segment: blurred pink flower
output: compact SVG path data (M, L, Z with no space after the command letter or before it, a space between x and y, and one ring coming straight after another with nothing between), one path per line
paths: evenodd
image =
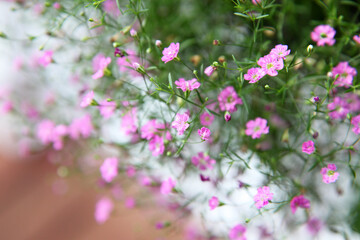
M357 74L357 73L356 69L350 66L349 66L348 62L340 62L337 66L332 69L332 75L335 80L334 84L341 87L343 86L348 88L348 87L352 85L353 79Z
M239 225L235 225L232 229L231 227L229 234L229 239L232 240L245 240L247 239L245 235L246 231L246 227L244 225L238 224Z
M136 107L132 107L122 118L121 125L121 129L128 135L136 133L137 129L138 120L137 117L137 109Z
M209 66L205 68L204 73L208 76L210 77L216 69L217 68L213 66Z
M354 41L359 45L360 45L360 35L354 35L353 38Z
M38 64L42 65L43 67L47 67L52 61L53 51L49 50L48 51L44 51L40 57L38 59Z
M257 193L254 197L255 204L258 209L259 209L265 206L270 202L268 201L273 199L273 193L270 192L270 188L267 186L262 186L264 187L260 187L257 189Z
M216 161L209 156L210 155L203 153L205 152L199 152L197 156L193 156L191 160L191 162L201 170L212 169L213 169L213 165L215 165Z
M298 207L303 208L310 208L310 201L303 196L304 195L294 196L290 203L291 210L294 215Z
M100 168L100 172L102 177L106 182L110 183L118 174L118 159L114 157L110 158L106 158Z
M172 192L173 188L176 186L176 182L172 178L168 178L168 179L163 181L160 188L160 193L164 195L167 195Z
M117 107L116 102L112 101L103 100L99 102L99 104L100 114L106 119L112 116Z
M329 112L328 114L331 119L345 119L347 115L349 112L349 106L347 102L343 99L340 97L335 97L333 100L333 102L330 102L327 106Z
M356 134L360 134L360 115L358 115L356 116L351 119L351 123L353 126L352 131Z
M155 156L157 156L162 155L165 149L163 138L157 135L155 135L149 142L149 150L152 151L152 155Z
M127 197L125 200L125 207L129 209L134 208L136 203L134 198L132 197Z
M214 196L209 200L209 204L210 210L213 210L218 207L220 202L219 201L217 197L215 196Z
M334 37L336 33L335 29L328 25L320 25L316 27L315 27L313 31L312 33L311 31L311 39L318 44L316 45L319 46L323 46L326 44L330 46L334 45L335 44L335 40Z
M73 120L69 127L69 134L72 139L75 140L79 139L80 135L84 138L88 138L94 130L90 115L85 115L85 116Z
M105 222L109 217L114 208L114 205L111 199L107 197L103 197L96 203L95 212L95 219L97 223L101 224Z
M267 120L259 117L254 120L251 120L246 123L246 127L245 134L252 137L252 139L260 138L262 134L268 134L269 132L269 128L267 125Z
M200 128L202 129L198 129L198 133L201 139L204 141L208 140L210 138L211 132L208 128L204 127Z
M104 76L104 72L107 67L111 62L111 58L110 57L106 57L102 54L100 53L94 57L93 60L92 65L93 63L93 71L95 72L92 76L93 79L98 79Z
M80 107L84 108L90 105L91 105L92 102L94 98L94 91L90 90L92 91L90 91L85 95L84 95L80 104Z
M205 112L200 115L200 121L201 125L208 126L210 126L212 123L214 119L214 116L205 111Z
M313 217L311 218L307 221L307 228L309 232L313 235L317 235L318 233L321 229L323 225L322 221L320 219Z
M118 17L120 14L120 12L116 3L116 0L105 0L107 1L103 2L103 7L106 12L110 14L114 17Z

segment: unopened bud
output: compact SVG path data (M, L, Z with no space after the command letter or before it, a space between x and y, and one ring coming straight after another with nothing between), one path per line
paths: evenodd
M231 116L229 112L225 112L224 118L226 122L229 122L231 120Z
M308 45L307 50L308 53L311 54L313 50L313 45L309 44L311 45Z
M94 22L94 19L93 18L89 18L88 22L89 21L90 22Z
M220 41L218 40L213 40L213 45L216 46L220 45Z
M223 64L226 60L225 57L226 56L220 56L218 59L219 63Z
M265 89L269 89L270 87L267 83L264 87Z
M130 32L130 36L132 37L136 37L137 35L137 31L133 29L131 29Z
M162 43L162 41L161 40L157 40L156 39L155 44L159 49L161 47Z

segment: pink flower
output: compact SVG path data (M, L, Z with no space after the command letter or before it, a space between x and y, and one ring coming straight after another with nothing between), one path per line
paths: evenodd
M217 206L218 207L220 202L219 201L217 197L215 196L214 196L209 200L209 204L210 210L214 210Z
M247 228L243 225L239 224L230 229L229 235L229 239L234 240L245 240L247 239L245 235L246 229Z
M44 67L47 67L52 61L52 59L53 51L49 50L44 52L43 51L42 57L41 55L38 59L38 63Z
M4 113L9 113L12 109L13 111L13 105L11 101L5 101L2 106L1 112Z
M259 4L260 5L262 0L252 0L252 3L255 5Z
M315 151L314 142L310 140L305 142L302 145L302 151L305 153L309 154L309 155L313 153Z
M129 209L130 209L134 208L136 203L134 198L133 197L129 197L125 199L125 207Z
M288 51L288 46L286 45L279 44L277 45L271 50L270 54L271 54L277 57L277 58L281 58L285 60L287 55L289 55L291 50L289 49Z
M137 57L136 52L130 49L127 49L126 51L126 55L119 55L122 56L117 59L117 63L119 67L119 71L124 73L128 73L132 75L134 77L141 76L141 74L136 71L136 67L134 70L134 63L136 63L140 62L140 59Z
M327 105L329 112L328 114L330 118L335 119L345 119L347 115L349 112L349 106L347 102L343 99L339 97L335 97L334 100Z
M160 193L164 195L167 195L172 192L173 188L176 186L176 182L172 178L168 178L168 179L163 181L160 188Z
M350 112L356 112L360 111L360 98L356 93L352 93L350 92L345 94L344 93L344 98L348 105L348 108Z
M224 117L225 121L228 122L231 120L231 114L229 112L225 112Z
M198 133L201 139L204 141L208 140L210 138L211 132L208 128L204 127L200 128L202 129L198 129Z
M291 210L294 215L298 207L303 208L310 208L310 201L303 196L304 195L294 196L290 203Z
M175 119L172 123L172 128L176 128L178 132L178 135L183 135L184 131L190 126L190 124L186 122L189 120L189 115L187 113L181 114L178 113L175 118Z
M61 7L60 3L56 2L54 3L53 4L53 8L57 10L59 10Z
M58 125L54 128L52 136L53 148L56 150L61 150L63 147L63 140L62 142L63 137L67 135L68 133L68 128L64 125Z
M307 228L309 232L313 235L317 235L318 233L321 229L323 224L321 220L317 218L312 217L312 218L307 221Z
M116 0L105 0L107 1L103 2L103 7L106 12L110 14L114 17L118 17L120 14L120 12L116 3Z
M164 48L163 52L163 57L161 59L165 64L170 61L177 57L177 55L179 51L179 43L171 43L168 48Z
M113 211L114 205L111 199L107 197L103 197L96 203L95 212L95 219L97 223L101 224L105 222L109 217L112 211Z
M258 209L259 209L265 206L269 203L269 201L273 199L273 193L270 192L270 188L268 186L264 186L261 188L260 186L257 190L257 193L254 197L255 204Z
M348 88L351 84L352 86L353 78L353 77L357 75L357 73L356 69L350 66L349 66L348 62L340 62L337 66L332 69L332 76L336 79L334 83L336 85L341 87L344 86Z
M100 168L100 172L102 177L106 182L110 183L118 174L118 159L114 157L110 158L106 158Z
M205 112L200 115L200 121L201 125L208 126L210 126L212 123L214 119L214 116L210 114L205 111Z
M148 140L152 139L158 132L159 134L159 130L164 129L166 129L165 128L164 124L159 123L154 119L149 121L144 125L142 126L141 131L141 138Z
M335 29L328 25L320 25L316 27L315 27L313 31L312 33L311 31L311 39L318 44L316 45L318 46L323 46L326 44L330 46L334 45L335 41L334 37L336 33Z
M208 169L212 170L213 168L213 164L214 166L216 162L213 158L212 160L208 154L204 154L203 152L199 152L197 156L193 156L191 160L193 164L199 168L199 170L203 170L201 171Z
M266 134L269 133L269 128L267 125L267 120L259 117L254 120L251 120L246 123L246 127L245 134L252 137L252 139L260 138L262 134Z
M360 134L360 115L358 115L356 116L351 119L351 123L354 127L353 126L352 131L356 134Z
M205 68L204 73L208 76L210 77L216 69L216 67L212 66L207 66L209 67Z
M132 37L136 37L137 35L137 31L136 30L132 28L130 31L130 36Z
M110 57L106 57L102 54L101 53L97 55L96 55L93 60L93 71L95 72L92 76L93 79L98 79L104 76L104 72L107 67L111 62L111 58Z
M155 135L149 142L149 150L152 151L152 155L154 156L158 156L163 154L165 149L163 137L161 137L157 135Z
M283 68L284 66L283 59L276 56L272 54L268 54L263 57L260 58L257 63L266 73L267 74L271 76L275 76L278 75L277 69L278 70L284 69Z
M116 109L116 103L112 101L102 100L99 104L100 114L106 119L113 115L113 114Z
M328 184L334 182L338 179L339 175L339 173L334 171L337 169L337 168L335 164L328 164L327 167L325 167L321 169L321 173L323 176L323 182Z
M121 128L124 130L127 135L136 133L137 129L138 120L137 119L137 108L134 107L123 116L121 124Z
M94 130L90 115L85 115L85 116L73 120L69 127L69 134L71 138L75 140L79 139L80 135L84 138L88 138Z
M244 79L248 81L250 82L248 83L255 83L260 80L260 79L266 75L266 73L264 69L260 68L250 68L246 74L244 75Z
M199 82L198 83L196 78L194 78L192 79L187 81L183 78L179 78L177 82L176 80L175 83L177 86L177 88L180 88L183 92L190 91L191 91L200 87L201 84Z
M236 111L237 110L236 105L238 104L242 105L243 103L241 99L242 98L239 98L233 86L228 86L218 95L218 99L219 105L221 111L227 111L231 113Z
M91 105L92 102L94 97L94 91L91 91L89 92L85 95L84 96L80 104L80 107L84 108L90 105Z
M40 122L37 127L37 138L45 145L51 143L53 138L53 133L55 128L55 124L50 120L44 120Z
M360 35L354 35L353 38L354 41L359 45L360 45Z

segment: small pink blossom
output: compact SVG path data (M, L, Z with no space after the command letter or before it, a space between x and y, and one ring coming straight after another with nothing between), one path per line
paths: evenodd
M209 204L210 210L213 210L218 207L220 203L217 197L215 196L214 196L209 200Z
M309 154L309 155L313 153L315 151L314 142L310 140L305 142L302 145L302 151L305 153Z
M48 51L44 51L40 57L38 59L38 64L42 65L43 67L47 67L52 61L53 51L49 50Z
M238 224L239 225L235 225L232 229L231 227L229 234L229 239L232 240L247 240L246 236L245 235L246 231L246 227L244 225Z
M154 156L158 156L163 154L165 149L165 147L163 137L161 137L157 135L155 135L149 142L149 150L152 151L152 155Z
M344 95L344 100L347 102L349 111L353 113L358 112L360 111L360 96L355 93L350 92L345 94Z
M120 14L120 12L117 5L116 0L105 0L107 1L103 2L103 7L106 12L110 14L114 17L118 17Z
M53 4L53 8L57 10L59 10L61 7L60 3L56 2L54 3Z
M336 79L334 83L336 85L341 87L344 86L348 88L348 87L352 85L353 79L357 74L357 73L356 69L350 66L349 66L348 62L340 62L337 66L332 69L332 76Z
M359 46L360 44L360 33L359 35L355 35L354 34L353 39Z
M55 123L50 120L42 120L37 126L37 138L45 145L51 143L53 138L53 134L55 127Z
M73 120L68 129L70 137L74 140L78 140L81 135L84 138L89 138L94 129L91 119L91 116L89 115L85 115L85 116Z
M323 46L326 44L330 46L334 45L335 44L335 40L334 37L336 33L335 29L328 25L320 25L316 27L315 27L313 31L312 33L311 31L311 39L318 44L316 45L319 46Z
M289 55L291 50L289 49L288 51L288 46L286 45L279 44L275 46L270 52L270 54L271 54L277 57L277 58L281 58L285 60L287 55Z
M250 82L248 83L255 83L259 81L260 79L266 75L266 71L264 69L260 68L250 68L244 76L244 79L248 81Z
M213 66L209 66L205 68L204 73L208 76L210 77L216 69L217 68Z
M125 206L126 208L131 209L135 207L136 203L134 198L133 197L129 197L125 199Z
M323 182L328 184L334 182L338 179L339 175L339 173L337 172L335 172L337 168L335 164L328 164L327 167L325 167L321 169L321 173L323 178Z
M136 37L137 35L137 31L136 30L132 28L130 31L130 36L132 37Z
M97 223L101 224L105 222L109 217L112 211L113 211L114 205L111 199L107 197L103 197L96 203L95 212L95 219Z
M352 131L356 134L360 134L360 115L358 115L356 116L351 119L351 123L354 127L353 126Z
M136 133L137 129L138 120L137 117L137 108L135 107L133 107L122 117L121 128L127 135Z
M148 140L152 139L156 134L158 134L161 129L165 129L165 128L164 124L159 123L155 120L157 119L152 119L154 120L149 120L146 124L142 126L141 131L141 138Z
M208 128L204 127L200 128L202 129L198 129L198 133L201 139L204 141L208 140L210 138L211 132Z
M283 69L284 65L283 59L271 54L267 55L264 55L266 56L260 58L257 63L266 73L267 74L271 76L275 76L279 74L278 73L277 71Z
M329 112L328 114L331 119L345 119L347 115L349 112L349 106L347 102L343 99L340 97L335 97L333 100L333 102L330 102L327 106Z
M242 99L238 97L238 96L233 86L228 86L218 95L218 99L219 105L221 111L227 111L231 113L235 112L237 110L236 105L238 104L242 105L243 103Z
M80 107L84 108L90 105L91 105L92 102L94 98L94 91L91 91L89 92L85 95L84 96L82 99L81 104L80 102Z
M205 126L210 126L212 123L214 119L214 116L205 111L205 112L200 115L200 123Z
M178 113L175 118L175 119L172 123L172 128L173 128L177 129L178 133L178 135L183 135L184 131L190 126L190 124L186 122L189 120L189 115L187 113L181 114Z
M163 181L160 188L160 193L164 195L167 195L171 193L173 189L176 185L176 181L171 178L167 178L169 179Z
M100 168L100 172L102 177L106 182L110 183L118 174L118 159L114 157L110 158L106 158Z
M139 63L140 61L135 51L131 49L128 49L124 52L126 52L126 55L119 55L122 56L117 59L117 64L119 67L119 71L123 73L128 73L132 75L130 76L136 77L141 76L141 74L135 70L137 69L133 67L134 63Z
M1 112L6 114L7 113L8 113L13 110L13 105L11 101L7 101L3 102L1 110Z
M53 148L56 150L61 150L63 147L63 137L67 135L68 133L68 127L64 125L57 125L54 129L52 135Z
M179 78L178 81L175 81L175 86L176 84L178 89L179 87L183 92L190 91L194 90L199 88L201 84L199 82L198 83L196 78L194 78L192 79L187 81L183 78Z
M215 165L216 161L209 156L210 155L203 153L205 152L199 152L197 156L193 156L191 160L192 163L200 169L198 170L202 170L202 171L207 169L212 170L214 165Z
M117 106L116 107L116 102L112 101L103 100L99 102L99 104L100 114L106 119L112 116L114 112L115 111Z
M314 236L318 234L318 233L321 229L323 225L322 221L320 219L313 217L311 218L307 221L307 228L310 233Z
M251 120L246 123L246 127L245 134L252 137L252 139L260 138L262 134L268 134L269 132L269 128L267 125L267 120L259 117L254 120Z
M269 203L269 201L273 199L273 193L270 192L270 188L267 186L262 186L264 187L260 187L257 189L257 193L254 197L255 204L258 209L259 209L265 206Z
M170 61L177 57L179 50L180 43L171 43L168 48L164 48L163 52L163 57L161 59L165 64Z
M101 53L97 55L96 55L93 60L93 71L95 72L92 76L93 79L98 79L104 76L104 72L107 67L111 62L111 58L110 57L106 57L102 54Z
M304 195L294 196L290 203L291 210L294 215L298 207L303 208L310 208L310 201L303 196Z
M225 112L224 117L225 121L228 122L231 120L231 114L229 112Z
M136 168L133 166L131 165L127 167L126 172L127 176L130 177L131 177L135 176L136 172Z

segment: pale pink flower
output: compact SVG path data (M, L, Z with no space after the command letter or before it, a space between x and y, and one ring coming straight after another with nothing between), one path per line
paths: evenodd
M136 168L133 166L131 165L127 167L126 172L127 176L130 177L131 177L135 176L136 172Z
M122 118L121 127L127 135L136 133L137 129L138 120L137 119L137 109L136 107L132 107Z
M148 140L152 139L156 134L159 134L162 129L165 129L165 125L161 123L158 123L154 118L153 120L149 120L146 124L142 126L141 131L141 138Z
M184 131L190 126L190 124L186 122L189 120L189 115L187 113L181 114L178 113L175 118L175 119L172 123L172 128L173 128L177 129L178 133L178 135L183 135Z
M180 43L171 43L168 48L164 48L163 53L162 51L163 57L160 59L165 63L166 63L172 60L177 57L179 50Z
M72 139L77 140L81 136L84 138L88 138L94 130L90 115L85 115L85 116L73 120L69 127L69 134Z
M252 139L260 138L262 134L268 134L269 132L269 128L267 125L267 120L259 117L254 120L251 120L246 123L246 127L245 134L252 137Z
M212 170L214 165L216 164L216 161L209 156L210 155L203 153L205 152L199 152L197 156L193 156L191 160L192 163L200 169L198 170L208 170L206 169Z
M167 178L169 179L163 181L160 188L160 193L164 195L167 195L172 192L173 189L176 185L176 181L171 178Z
M270 192L270 188L267 186L262 186L264 187L260 187L257 189L257 193L254 197L255 204L258 209L259 209L265 206L269 203L269 201L273 199L273 193Z
M229 239L232 240L247 240L246 236L245 235L246 231L246 227L244 225L238 224L239 225L235 225L232 229L231 227L229 234Z
M61 150L63 147L63 137L67 135L68 133L68 127L64 125L57 125L53 130L52 136L53 148L56 150Z
M40 15L44 12L45 8L44 4L40 3L36 3L35 5L34 3L33 9L36 15Z
M38 64L42 65L43 67L47 67L52 61L53 51L49 50L48 51L44 51L40 57L38 59Z
M339 173L337 172L335 172L337 168L335 164L328 164L327 167L325 167L321 169L321 173L323 178L323 182L328 184L334 182L338 179L339 175Z
M208 204L209 203L210 210L213 210L218 207L220 203L217 197L215 196L214 196L209 200Z
M98 79L104 76L104 72L107 67L111 62L111 58L110 57L106 57L102 54L101 53L97 55L93 58L93 71L95 72L92 76L93 79Z
M118 159L114 157L110 158L106 158L100 168L100 172L102 177L106 182L110 183L118 174Z
M353 126L352 131L356 134L360 134L360 115L358 115L356 116L351 119L351 123L354 127Z
M97 223L101 224L105 222L109 217L112 211L113 211L114 205L111 199L107 197L103 197L96 203L95 212L95 219Z
M127 197L125 200L125 207L129 209L130 209L134 208L136 203L134 198L132 197Z
M14 70L18 71L19 70L23 67L24 63L23 58L18 56L13 60L13 66Z
M311 218L307 221L307 228L310 233L314 236L318 234L318 233L321 229L323 225L322 221L320 219L313 217Z
M156 40L155 43L156 46L160 48L162 44L162 41L160 40Z
M213 66L209 66L205 68L204 73L208 76L210 77L216 69L217 68Z
M130 36L132 37L136 37L137 35L137 31L135 29L131 29L130 32Z
M344 100L347 102L349 111L353 113L355 112L359 112L360 110L360 96L355 93L350 92L345 94L344 95Z
M231 120L231 114L229 112L225 112L224 117L225 121L228 122Z
M199 88L201 84L199 82L198 83L196 78L194 78L192 79L187 81L183 78L179 78L178 81L175 81L175 86L176 84L178 89L179 87L183 92L190 91L194 90Z
M212 123L214 119L214 116L205 111L205 112L200 115L200 121L201 125L208 126L210 126Z
M303 196L304 195L294 196L290 203L290 207L293 214L295 214L296 211L298 207L303 208L310 208L310 201Z
M313 153L315 150L314 142L310 140L305 142L302 145L302 151L305 153L309 154L309 155Z
M94 98L94 91L90 90L92 91L89 92L85 95L84 96L82 99L81 104L80 102L80 107L84 108L90 105L91 105L92 102Z
M345 119L347 115L349 112L349 106L347 102L343 99L340 97L335 97L333 100L333 102L330 102L327 106L329 112L328 114L330 118L335 119Z
M60 3L56 2L54 3L53 4L53 8L57 10L59 10L61 7Z
M231 113L236 111L237 110L236 105L238 104L242 105L243 103L241 98L239 98L233 86L228 86L218 95L218 99L219 105L221 111L227 111Z
M272 49L271 48L270 54L271 54L277 57L277 58L281 58L285 60L287 55L289 55L291 50L289 49L288 51L288 46L286 45L279 44L277 45Z
M208 128L204 127L200 128L202 129L198 129L198 133L201 139L204 141L208 140L210 138L211 132Z
M330 46L334 45L335 44L335 40L334 37L336 33L335 29L328 25L320 25L316 27L315 27L313 31L312 33L311 31L311 39L318 44L316 45L319 46L323 46L326 44Z
M45 119L47 120L42 120L37 126L37 131L36 133L37 137L41 142L41 143L45 145L51 143L53 139L53 134L55 127L55 123L50 120L49 120Z
M360 35L354 35L353 38L354 41L359 45L360 45Z
M248 83L255 83L260 80L260 79L266 75L266 71L264 69L260 68L250 68L244 76L244 79L248 81L250 82Z
M1 112L6 114L7 113L8 113L13 110L13 106L12 102L7 100L8 101L4 101L2 105Z
M113 115L114 111L115 111L117 106L116 107L116 102L112 101L103 100L99 102L99 104L100 114L106 119Z
M357 74L357 73L356 69L350 66L349 66L348 62L340 62L337 66L332 69L332 77L336 79L334 83L336 85L341 87L344 86L348 88L348 87L352 85L353 79Z
M124 73L128 73L132 76L134 77L141 76L141 74L137 72L133 65L135 63L139 63L140 61L140 60L137 56L135 51L130 49L127 49L126 51L126 55L122 56L117 59L117 63L119 67L119 71Z
M149 142L149 150L152 151L152 155L155 156L157 156L162 155L165 149L163 137L157 136L159 135L155 135Z
M120 14L120 12L116 3L116 0L105 0L107 1L103 2L103 7L106 12L110 14L114 17L118 17Z
M263 0L252 0L252 2L254 5L261 4L261 1Z
M266 73L267 74L271 76L275 76L279 74L278 73L277 71L283 69L284 65L283 59L276 56L272 54L268 54L263 57L260 58L257 63Z

